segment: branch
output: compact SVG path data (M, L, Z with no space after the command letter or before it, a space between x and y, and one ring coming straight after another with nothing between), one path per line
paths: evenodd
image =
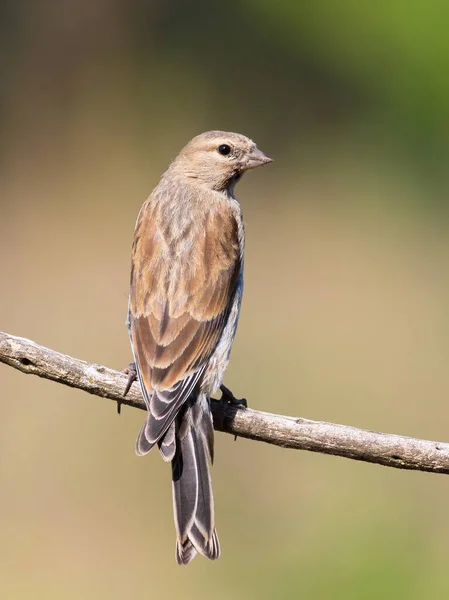
M218 400L212 400L212 408L215 430L287 448L305 450L338 456L397 468L449 474L449 444L359 429L347 426L267 413L250 409L243 409ZM127 381L127 376L120 372L68 356L39 345L32 341L0 332L0 361L23 372L48 379L127 405L146 410L138 384L134 384L124 399L123 394Z

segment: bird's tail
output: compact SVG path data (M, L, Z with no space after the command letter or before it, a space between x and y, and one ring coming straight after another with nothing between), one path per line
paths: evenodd
M178 564L188 564L198 552L208 558L214 560L220 556L220 547L214 521L214 504L211 484L210 469L213 459L213 425L208 399L202 395L187 403L176 419L175 426L176 448L172 464L173 497L175 524L177 533L176 556Z

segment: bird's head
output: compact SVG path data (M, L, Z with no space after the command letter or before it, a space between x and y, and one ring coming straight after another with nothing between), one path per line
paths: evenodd
M259 150L254 142L246 136L237 133L217 131L209 131L195 137L186 145L172 164L171 169L174 169L184 176L196 180L203 185L219 191L231 189L240 178L245 171L272 162L272 160Z

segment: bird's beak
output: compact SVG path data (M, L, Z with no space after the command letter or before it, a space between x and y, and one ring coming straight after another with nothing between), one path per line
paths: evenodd
M267 164L274 161L267 156L261 151L256 147L250 154L247 162L244 169L250 169Z

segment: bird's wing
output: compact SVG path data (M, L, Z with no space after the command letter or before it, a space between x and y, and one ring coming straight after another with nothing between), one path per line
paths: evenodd
M198 218L201 223L188 222L183 229L165 220L160 208L149 200L143 206L138 219L134 237L129 310L129 331L138 374L149 414L145 434L148 444L143 451L147 451L164 435L182 405L192 392L207 364L219 340L228 317L239 274L241 261L238 226L231 209L205 211Z

